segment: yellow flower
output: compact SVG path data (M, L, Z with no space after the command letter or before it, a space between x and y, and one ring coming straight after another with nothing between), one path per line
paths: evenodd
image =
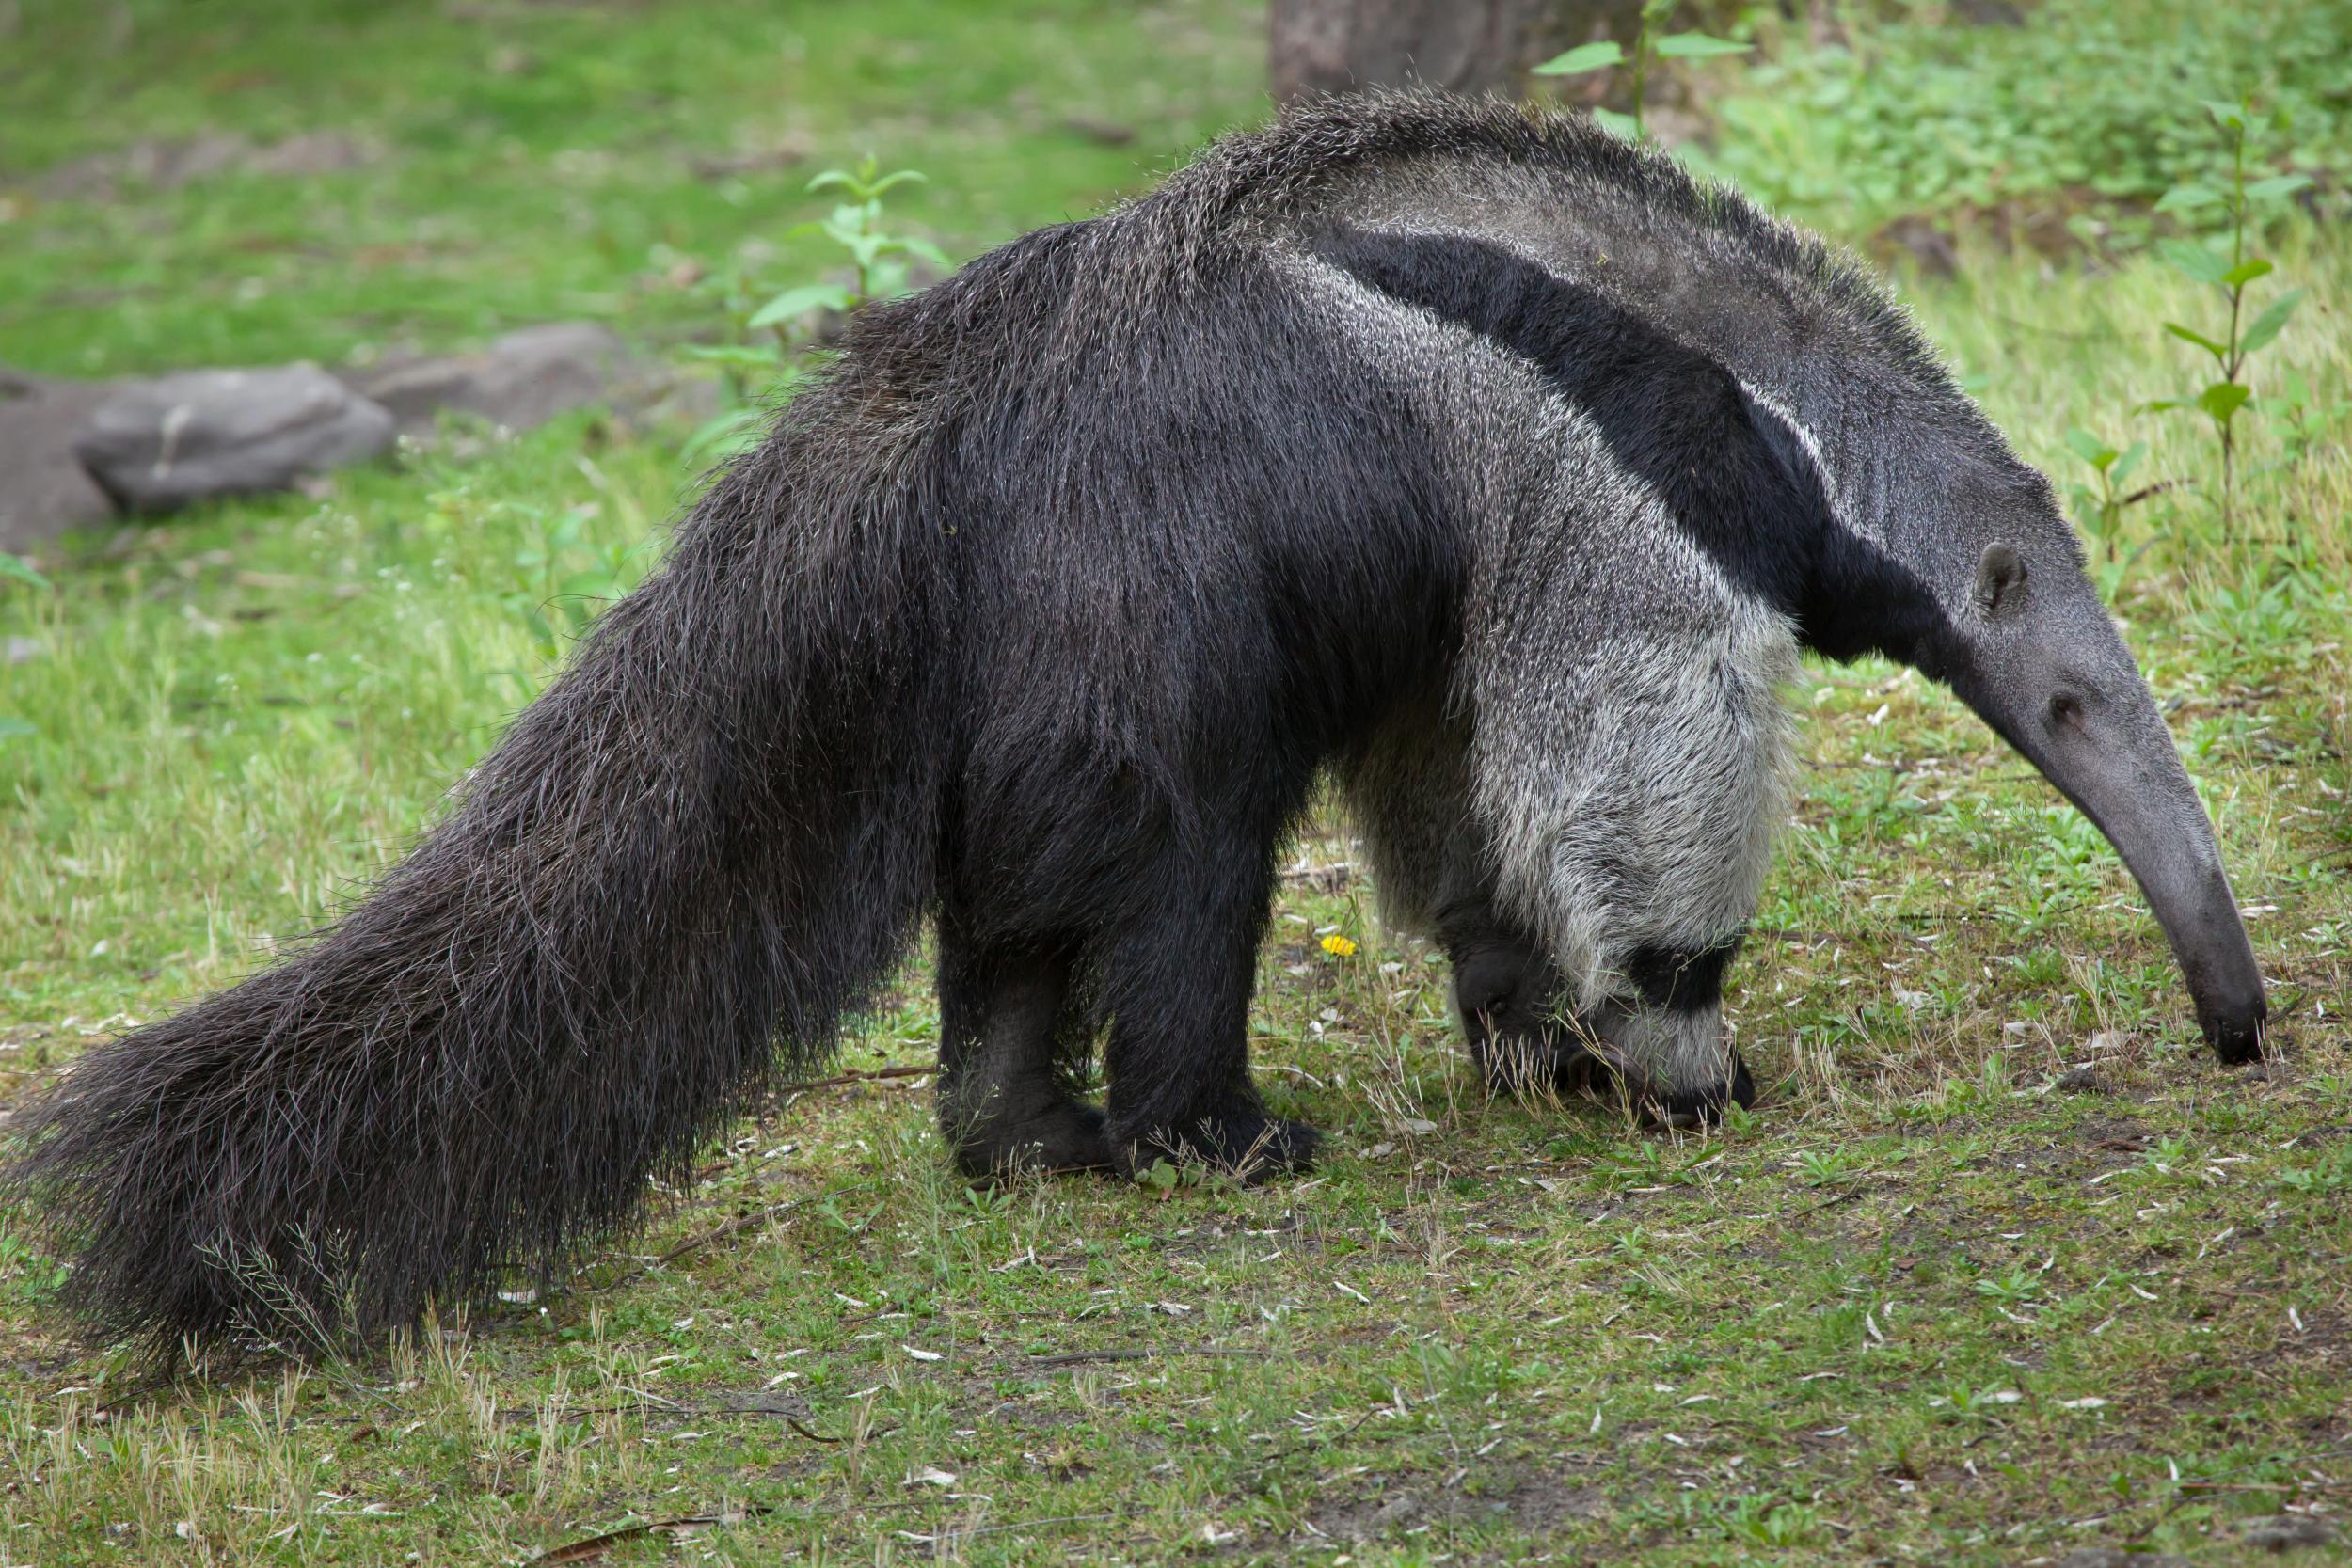
M1343 935L1333 934L1322 938L1321 946L1324 951L1336 957L1344 958L1352 956L1357 952L1358 943Z

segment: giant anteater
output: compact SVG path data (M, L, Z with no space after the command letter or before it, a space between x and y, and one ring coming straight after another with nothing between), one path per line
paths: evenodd
M1694 1116L1753 1091L1720 1034L1719 991L1782 816L1787 721L1778 694L1801 650L1890 656L1947 683L2075 801L2121 849L2170 938L2209 1040L2228 1062L2260 1053L2265 993L2205 815L2052 499L1874 284L1815 241L1573 117L1431 95L1318 102L1228 139L1130 205L1016 239L925 292L860 312L834 361L692 507L660 570L606 615L415 847L319 940L230 989L96 1050L24 1117L17 1168L78 1251L70 1293L99 1325L162 1348L308 1325L380 1330L516 1264L554 1270L630 1213L784 1064L819 1056L930 917L937 927L942 1117L963 1166L1131 1167L1167 1154L1262 1173L1303 1164L1313 1134L1264 1111L1246 1069L1247 1011L1280 844L1327 769L1360 813L1391 915L1451 951L1463 1017L1498 1073L1612 1068L1663 1116ZM1107 1111L1071 1086L1099 1038Z

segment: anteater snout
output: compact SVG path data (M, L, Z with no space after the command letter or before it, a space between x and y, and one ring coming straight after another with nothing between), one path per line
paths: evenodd
M2221 1064L2236 1066L2261 1060L2264 1054L2267 1007L2259 991L2249 1001L2235 1003L2205 1011L2200 1020L2203 1034Z

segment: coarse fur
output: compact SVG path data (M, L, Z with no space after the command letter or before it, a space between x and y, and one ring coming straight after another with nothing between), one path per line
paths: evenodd
M1311 1159L1311 1131L1267 1115L1247 1073L1247 1012L1280 845L1328 768L1361 811L1391 911L1454 952L1468 1022L1566 1058L1559 1019L1667 1112L1689 1115L1753 1092L1719 1031L1720 989L1783 812L1786 681L1801 644L1843 657L1875 648L1984 689L1986 531L1999 521L2056 605L2080 561L2047 498L1873 285L1815 243L1574 118L1427 94L1316 103L1220 144L1136 203L1015 240L924 293L859 312L835 360L691 510L662 567L607 616L374 891L314 942L239 986L96 1050L23 1117L18 1168L78 1250L69 1293L103 1327L153 1346L381 1331L518 1267L559 1275L771 1080L822 1054L931 917L939 937L942 1121L963 1166L1129 1167L1168 1154L1263 1175ZM1073 1087L1098 1041L1110 1087L1100 1110Z

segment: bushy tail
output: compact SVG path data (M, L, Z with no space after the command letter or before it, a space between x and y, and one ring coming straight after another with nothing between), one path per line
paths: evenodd
M636 1209L651 1177L681 1178L698 1143L759 1090L774 1065L815 1054L900 955L930 895L939 736L920 661L945 597L930 580L924 531L850 469L874 469L806 426L781 434L716 485L681 530L668 563L599 623L574 660L462 786L450 812L362 902L295 958L94 1052L21 1118L15 1173L77 1252L69 1294L103 1329L144 1339L157 1351L253 1337L292 1347L401 1324L516 1266L556 1271Z

